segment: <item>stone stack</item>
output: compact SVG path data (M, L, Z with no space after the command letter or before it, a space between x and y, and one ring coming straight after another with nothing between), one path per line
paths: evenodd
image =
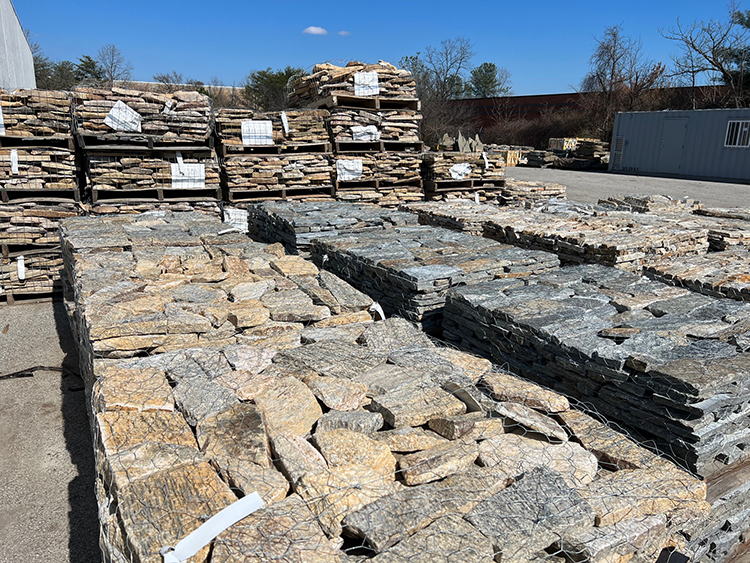
M691 557L688 541L708 511L705 485L571 406L563 396L510 375L489 362L454 349L438 347L413 326L398 317L374 323L363 316L370 301L336 277L299 258L281 255L278 248L219 234L222 224L187 213L156 218L143 216L67 221L63 231L67 268L75 288L72 323L80 343L95 439L101 546L106 561L159 561L162 548L173 545L239 497L258 492L265 506L224 531L198 554L216 563L241 560L346 562L366 555L380 561L407 561L438 557L477 562L496 559L530 561L554 555L599 560L621 558L652 561L672 550ZM327 322L291 317L314 312L308 305L302 312L294 291L315 296L317 311L328 310Z
M566 186L557 183L537 181L521 181L510 178L506 178L504 185L500 191L498 202L503 205L524 205L529 204L533 205L554 198L565 199L567 191Z
M59 247L59 219L78 214L80 196L78 170L71 128L71 101L69 93L43 90L19 90L9 94L0 90L0 256L0 297L10 303L19 298L46 296L60 289L60 272L62 265Z
M422 173L425 183L424 188L427 199L435 200L478 197L481 201L494 200L500 198L501 190L505 183L505 161L501 154L489 152L474 153L438 151L422 154Z
M223 206L221 202L207 201L189 201L169 202L147 201L142 202L136 201L119 202L115 201L107 201L91 204L85 204L81 206L88 215L106 215L117 214L130 215L144 213L154 213L158 214L172 212L178 213L185 212L193 212L202 213L218 219L222 217Z
M537 150L532 150L527 153L526 158L527 159L526 166L538 168L546 168L555 164L561 157L560 155L553 151Z
M325 120L330 116L328 110L292 110L267 112L245 109L222 108L216 111L216 131L225 156L233 152L248 152L242 147L274 147L278 153L285 148L306 152L310 145L325 145L330 142ZM258 133L253 127L252 121L270 122L271 145L260 145L253 142L259 139ZM267 136L262 139L267 142ZM319 152L328 152L325 149Z
M677 199L667 195L651 194L618 194L598 201L598 205L604 207L621 211L626 211L640 213L681 214L690 213L702 209L703 205L698 201L688 197Z
M374 129L376 133L377 141L388 142L396 142L421 144L419 130L422 115L419 111L408 109L384 110L376 110L365 108L334 107L331 111L330 117L327 121L330 135L338 150L348 143L360 142L363 137L372 138L366 133Z
M434 227L420 226L397 228L330 238L317 238L312 241L312 256L314 261L345 279L380 303L387 313L396 314L417 323L426 331L437 332L440 328L445 295L449 288L460 285L470 285L497 278L517 278L554 270L560 265L554 254L516 248L485 239Z
M468 349L478 351L518 375L580 400L596 412L624 426L631 433L715 485L714 505L717 514L706 521L706 528L692 540L703 558L720 561L732 550L750 524L747 451L750 441L750 394L748 390L750 305L701 295L645 279L637 275L596 265L571 267L525 280L499 280L448 291L444 314L443 337Z
M329 239L338 236L407 226L417 226L417 218L415 214L385 209L377 205L339 202L297 203L287 202L268 202L249 207L248 233L253 239L264 242L281 242L289 253L309 256L312 240L319 238Z

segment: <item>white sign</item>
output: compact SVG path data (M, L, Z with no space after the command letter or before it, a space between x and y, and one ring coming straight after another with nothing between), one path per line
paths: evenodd
M273 145L273 139L272 122L269 120L246 120L241 122L242 139L243 145Z
M470 163L459 163L453 165L449 170L451 177L455 180L462 180L471 174L472 169Z
M248 233L248 223L249 213L247 209L240 209L225 207L223 211L223 222L234 227L243 233Z
M366 126L351 126L352 136L354 141L378 141L380 138L380 133L375 125L370 125Z
M360 180L363 172L363 161L360 159L355 159L351 160L337 160L336 165L337 179L340 181L345 181Z
M2 112L2 108L0 106L0 135L5 135L6 133L5 129L4 120Z
M119 99L105 118L104 123L116 131L125 132L141 132L141 115Z
M281 118L284 131L285 135L289 133L290 129L289 128L289 124L288 119L286 114L283 110L281 113Z
M11 149L10 154L11 174L17 175L19 173L18 158L18 153L17 149Z
M354 74L354 85L355 95L360 96L375 96L379 95L378 75L377 72L363 72Z
M171 172L172 180L171 187L174 189L199 189L205 187L205 165L201 163L195 163L187 164L178 162L171 164Z

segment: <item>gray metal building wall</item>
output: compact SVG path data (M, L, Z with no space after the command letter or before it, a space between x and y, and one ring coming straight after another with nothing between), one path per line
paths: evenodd
M22 88L36 88L33 59L32 53L11 0L0 0L0 88L11 90Z
M730 148L724 146L728 122L732 120L750 120L750 109L717 109L707 110L618 113L615 119L609 169L613 172L719 179L750 182L750 147ZM618 160L617 150L621 147L622 151Z

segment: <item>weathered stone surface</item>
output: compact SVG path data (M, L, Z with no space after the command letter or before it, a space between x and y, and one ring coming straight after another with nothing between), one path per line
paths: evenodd
M116 455L119 451L141 445L147 442L163 443L186 446L196 448L197 444L194 436L182 415L174 412L156 411L139 412L135 411L111 411L96 414L96 422L99 436L105 455Z
M367 309L373 304L373 300L368 296L357 290L337 276L327 271L323 270L318 274L318 279L320 286L328 290L336 300L343 311L350 312L362 311Z
M494 552L492 544L488 538L459 516L449 515L436 520L426 528L403 540L391 548L372 559L373 563L431 563L435 562L456 563L483 563L494 559Z
M104 371L97 383L93 394L97 411L129 410L142 411L174 411L174 398L168 381L163 371L157 369L143 370L126 369L113 367Z
M379 432L374 435L374 438L385 443L389 447L392 452L405 453L426 450L447 442L447 438L444 438L432 431L427 431L418 427L403 426L397 429Z
M562 441L567 441L568 437L564 429L554 420L522 404L510 402L491 402L487 404L493 416L504 418L506 427L512 426L514 422L532 431L537 432L551 438Z
M214 381L243 401L248 401L253 400L264 392L268 386L277 383L278 374L269 370L259 373L253 371L239 370L220 375Z
M214 380L203 377L184 377L173 389L174 397L178 407L190 425L195 426L205 418L218 413L238 403L238 398L234 393Z
M462 370L465 375L475 383L476 383L492 369L492 364L489 360L451 348L443 347L436 347L435 352Z
M496 371L486 374L482 377L481 383L496 401L508 401L520 403L547 413L557 413L567 411L569 407L569 402L564 396L545 389L533 383L524 380L510 374Z
M299 256L288 255L269 262L271 267L282 275L287 277L300 276L317 276L319 272L318 268L311 262Z
M274 279L268 279L254 282L245 282L239 283L233 286L228 294L233 301L238 302L248 300L260 300L264 294L274 289L276 284Z
M298 436L271 433L270 442L274 456L274 460L288 480L295 485L304 474L324 472L328 470L328 465L325 459L316 448L304 439Z
M242 467L248 464L254 464L266 468L271 468L271 459L263 419L254 405L243 403L239 403L234 406L205 419L197 425L196 436L202 452L218 467L224 472L229 473L240 471Z
M463 413L467 410L465 404L435 385L425 385L418 383L404 386L398 389L372 398L371 410L381 413L387 423L394 427L407 426L421 426L437 416L449 416Z
M146 563L158 563L162 561L160 551L163 547L174 545L216 513L238 499L219 478L206 462L195 465L185 465L174 469L158 472L139 480L134 481L120 490L118 510L127 539L128 547L135 561ZM206 559L211 546L207 546L196 555L196 560ZM171 492L165 496L164 491Z
M308 434L315 423L322 415L322 411L314 395L305 384L293 377L287 376L271 380L255 398L256 404L264 419L267 426L275 432L291 434L302 436Z
M291 350L286 350L275 358L276 363L312 369L322 376L327 376L358 380L360 375L375 367L385 363L388 354L370 350L365 347L343 341L323 341Z
M346 429L340 429L327 432L316 432L312 439L314 444L318 448L330 467L353 465L367 467L391 479L395 479L396 461L387 446L363 434Z
M312 299L300 290L283 290L265 294L261 299L264 306L270 310L270 318L275 321L290 322L303 322L318 321L330 317L331 313L327 307L314 305Z
M222 353L234 370L238 371L243 370L259 373L272 364L273 357L276 355L277 351L271 348L263 348L246 346L238 345L227 346L222 349Z
M315 328L321 328L342 327L353 324L370 323L372 322L372 318L369 312L365 310L361 311L351 312L346 312L325 318L314 323Z
M368 325L361 323L356 323L337 326L320 328L314 325L302 331L301 338L303 344L311 344L327 340L340 340L352 343L356 342L365 330Z
M431 387L436 387L431 384L429 374L422 371L403 368L389 364L383 364L358 374L354 376L355 380L364 384L368 387L370 396L383 395L387 393L396 391L402 388L417 385Z
M565 536L588 529L594 524L594 514L592 509L576 491L568 487L560 475L545 468L536 468L524 474L522 479L477 505L465 518L492 541L494 549L502 554L503 559L513 560L527 558Z
M399 470L404 480L407 485L416 485L426 483L440 479L448 475L461 472L471 466L477 458L478 452L477 444L473 440L468 441L450 442L425 450L403 456L399 460Z
M384 421L381 414L364 411L351 411L347 412L332 410L323 415L318 421L316 427L316 433L336 430L342 428L368 435L372 435L382 428ZM375 437L378 440L383 433L378 433Z
M430 349L435 347L431 340L413 323L400 317L392 317L370 327L362 336L361 343L370 349L388 353L400 349Z
M290 497L260 509L223 532L216 538L212 558L218 561L238 563L259 563L269 561L284 563L337 563L341 561L340 552L334 548L323 532L316 518L299 496L291 495Z
M475 429L477 422L481 421L486 418L484 414L479 412L447 417L439 417L430 420L428 424L429 428L438 434L450 440L456 440L472 433ZM502 421L499 426L502 428Z
M312 512L317 516L324 531L331 537L339 536L342 530L341 521L346 515L382 497L398 490L399 485L388 475L362 464L332 466L328 471L316 473L306 473L300 477L295 490L307 503Z
M335 377L322 377L314 375L305 378L305 382L312 392L327 408L342 411L352 411L357 409L366 403L367 388L364 384Z
M576 443L568 442L557 444L526 438L513 434L504 434L484 440L479 446L479 464L488 467L498 467L513 477L519 476L537 467L545 467L559 473L571 488L579 488L589 483L595 478L598 468L596 457Z

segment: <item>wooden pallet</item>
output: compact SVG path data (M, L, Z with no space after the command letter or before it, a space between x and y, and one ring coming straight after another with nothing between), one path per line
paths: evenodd
M361 153L384 152L415 152L419 153L423 152L424 145L421 141L415 142L378 140L380 141L335 141L334 145L336 153Z
M129 135L125 137L116 134L90 135L75 133L76 142L82 149L102 151L115 149L120 150L132 150L136 149L143 150L163 149L172 151L184 149L214 148L214 137L210 136L204 139L199 138L191 139L165 139L161 136L143 135Z
M4 203L16 203L33 202L44 203L77 202L81 201L81 194L79 188L54 190L36 190L14 189L8 189L0 187L0 200Z
M30 149L43 147L52 148L65 148L69 150L75 150L75 143L72 135L57 134L50 136L38 136L30 137L10 136L0 135L0 148L9 148Z
M336 181L336 191L356 191L366 189L378 190L383 189L408 188L422 189L422 179L407 180L400 182L390 182L377 179L368 179L370 180L346 181Z
M244 154L259 155L298 154L311 153L327 153L331 152L331 144L326 141L321 143L293 143L274 145L253 145L221 144L219 145L222 156L240 156Z
M483 180L477 179L467 179L459 181L452 180L448 181L425 181L425 193L432 193L456 192L467 191L474 191L482 189L501 189L505 184L504 180L499 182L489 183Z
M417 111L421 110L421 101L417 98L398 98L368 97L340 94L335 94L310 103L308 107L314 109L329 109L337 107L346 107L358 109L389 110L410 110Z
M333 197L335 193L333 186L316 186L312 187L296 187L282 188L274 190L260 190L233 188L227 191L227 200L232 203L254 202L258 201L282 199L298 199L317 196L324 196Z
M158 202L220 201L222 197L221 187L215 188L191 189L190 190L165 188L139 189L125 189L103 190L96 188L91 188L91 197L93 203L104 202Z

